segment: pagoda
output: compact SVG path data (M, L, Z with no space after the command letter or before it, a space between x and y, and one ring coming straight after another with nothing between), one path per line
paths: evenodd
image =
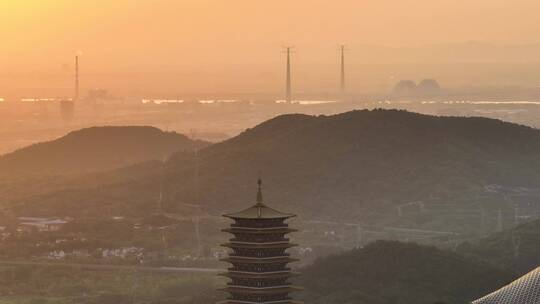
M289 293L301 289L292 285L288 280L297 274L288 267L288 263L297 261L286 252L287 249L297 245L290 243L286 235L297 230L290 228L285 221L297 215L281 212L264 205L261 189L262 180L258 179L257 203L251 207L236 213L226 214L222 216L235 220L230 227L221 231L234 234L228 243L221 245L231 249L229 256L221 260L232 264L227 272L219 274L230 279L226 287L221 289L229 293L228 299L219 304L254 304L258 303L273 304L299 304L303 302L293 301Z

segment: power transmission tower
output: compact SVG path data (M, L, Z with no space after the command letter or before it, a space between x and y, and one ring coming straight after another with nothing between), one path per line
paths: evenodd
M75 86L74 101L78 101L79 99L79 55L76 55L75 58Z
M340 45L340 90L342 94L345 93L346 88L345 75L345 45Z
M293 47L288 46L286 48L285 46L286 54L286 87L285 98L286 102L290 103L292 100L292 96L291 75L291 60L290 56L292 48Z
M159 217L164 216L165 216L164 201L164 187L165 173L166 157L164 156L162 160L161 166L160 179L160 189L158 205L158 210L157 214ZM163 226L158 228L160 232L160 240L162 244L164 250L168 250L168 243L166 237L166 231L164 231L168 228L167 226Z
M160 177L160 189L159 198L158 211L158 215L164 215L165 213L163 201L164 201L164 189L165 171L165 167L167 159L165 155L162 159Z
M514 252L514 258L518 258L520 255L520 251L521 239L519 235L516 235L518 234L514 232L512 235L512 240Z
M199 153L197 145L195 148L195 188L195 204L197 207L195 211L195 215L193 218L195 233L197 244L197 257L200 257L202 253L202 249L200 233L200 215L201 211L200 200L199 173L200 175L199 158ZM196 132L197 131L193 130L191 135L194 142L196 139Z

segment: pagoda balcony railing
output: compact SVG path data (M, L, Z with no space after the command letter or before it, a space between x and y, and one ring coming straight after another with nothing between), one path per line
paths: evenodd
M271 300L267 300L263 301L263 303L270 304L275 304L294 303L301 303L295 301L290 297L285 297L281 299ZM254 300L236 299L232 297L227 297L226 300L234 303L251 304L261 303L261 301ZM294 301L295 302L290 302L290 301Z
M252 282L248 283L244 282L231 282L227 283L228 286L239 287L250 287L257 288L276 287L287 287L292 285L292 283L290 282L280 282L276 284L275 282L268 282L268 283L257 281L259 282Z
M244 228L288 228L289 226L288 224L284 223L279 223L279 225L276 225L276 223L266 223L262 224L258 223L257 224L251 223L248 224L244 223L233 223L229 226L233 227Z
M292 271L292 269L288 267L279 267L274 269L260 270L241 269L236 267L230 267L226 270L233 272L246 272L262 274L266 273L279 272L287 272Z
M270 257L288 255L285 248L266 248L263 250L253 249L239 248L235 248L228 254L231 255L239 256L254 257Z
M232 257L237 257L256 258L275 258L286 257L290 257L290 254L288 253L268 254L254 254L250 255L246 254L242 254L230 253L229 256ZM257 253L262 253L260 252L259 252Z
M267 296L255 296L237 295L233 295L229 297L228 296L228 300L239 301L258 301L258 302L262 301L266 302L271 301L281 301L292 300L290 296L285 295Z
M243 239L236 238L232 238L231 237L230 242L236 242L255 243L262 243L281 242L289 242L290 240L289 238L265 239L247 239L241 238Z

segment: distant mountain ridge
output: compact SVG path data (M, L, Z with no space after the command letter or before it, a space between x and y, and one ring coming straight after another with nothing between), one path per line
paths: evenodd
M488 183L515 186L540 186L540 130L491 119L456 117L437 117L396 110L362 110L327 116L312 116L296 114L278 116L223 142L200 149L197 159L191 152L176 152L165 165L163 178L142 174L139 180L110 185L105 189L88 189L81 198L67 190L45 197L37 196L27 203L30 207L35 199L43 206L42 212L75 212L88 206L96 207L96 201L112 204L139 206L155 201L161 188L164 194L163 205L168 212L181 212L184 204L200 203L206 213L218 215L225 211L241 208L253 203L255 188L254 183L259 174L264 178L264 200L271 206L299 214L304 218L350 219L371 224L378 224L382 217L396 216L395 205L421 200L449 203L462 196L482 192ZM448 229L430 221L413 225L430 225L429 229ZM76 201L77 207L70 210L54 206L64 206L66 201ZM132 208L125 213L144 214L147 210ZM454 228L459 229L464 225L457 221ZM108 199L113 193L114 200Z
M108 126L104 127L93 127L71 132L65 136L48 142L40 143L0 156L0 176L18 176L62 175L77 174L110 170L133 165L137 163L153 160L161 160L176 152L185 150L189 151L207 146L208 143L201 141L194 141L183 135L172 132L165 132L153 127L133 126L117 127Z
M251 184L260 170L265 181L265 196L271 204L305 214L346 215L360 215L367 208L388 208L397 203L434 196L443 197L459 192L482 191L485 184L540 185L540 131L531 128L485 118L437 117L392 110L361 110L329 116L283 115L265 122L227 141L209 147L200 151L200 179L202 200L213 210L223 209L224 202L232 208L238 208L252 200ZM192 186L190 182L193 169L189 155L178 153L169 161L171 189L176 196L170 199L174 201L190 200ZM182 185L173 182L182 178Z
M462 257L456 254L425 246L409 243L379 241L368 245L364 248L321 259L301 271L298 284L306 288L301 297L307 302L316 304L329 303L388 304L399 303L403 304L468 303L472 300L506 284L515 278L513 274L490 266L481 262Z

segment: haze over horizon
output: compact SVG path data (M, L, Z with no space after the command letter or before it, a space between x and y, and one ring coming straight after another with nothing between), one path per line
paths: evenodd
M0 21L4 53L0 58L0 93L9 94L25 88L51 89L54 94L70 91L73 55L82 51L83 88L102 87L128 94L213 93L260 92L281 93L283 84L284 56L281 49L284 45L294 45L293 64L294 87L297 91L322 93L334 90L337 79L338 44L345 43L348 47L347 57L349 86L353 91L366 92L388 89L400 78L437 78L447 85L513 85L536 86L538 77L533 72L540 63L540 41L535 34L540 31L536 16L540 2L528 0L517 3L508 0L488 1L430 1L422 0L398 1L275 1L271 2L190 0L178 1L75 1L59 0L45 1L31 0L15 1L1 0L0 5Z

